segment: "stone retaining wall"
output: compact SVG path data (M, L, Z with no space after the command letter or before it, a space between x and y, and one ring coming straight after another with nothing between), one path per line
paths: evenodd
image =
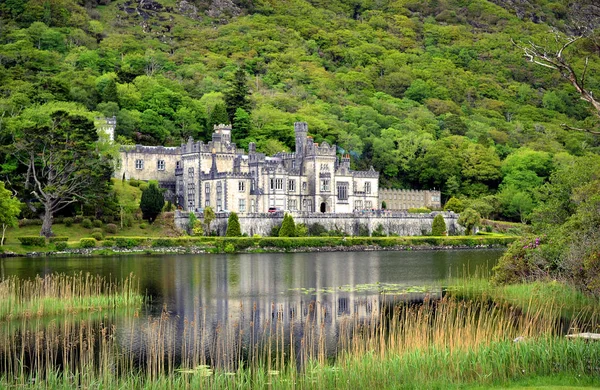
M337 214L309 213L296 213L292 214L296 223L302 223L308 226L317 223L323 226L328 230L340 230L349 235L359 235L359 230L367 228L370 235L381 224L386 235L395 234L402 236L419 236L431 233L433 218L438 214L443 214L449 235L461 234L464 230L457 222L459 215L452 212L434 212L427 214L369 212L367 213ZM268 237L273 227L281 225L283 218L283 213L268 214L262 213L258 214L248 214L239 217L240 224L242 233L246 233L250 236L256 234ZM228 215L217 213L217 218L211 223L211 229L216 231L220 236L224 236L227 228ZM189 217L188 213L177 211L175 215L175 226L186 231L188 225ZM197 215L198 219L202 219L203 215Z

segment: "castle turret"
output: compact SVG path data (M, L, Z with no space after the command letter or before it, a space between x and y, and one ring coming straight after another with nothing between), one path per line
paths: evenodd
M212 136L212 138L213 142L217 142L219 141L224 143L228 143L231 142L231 134L232 126L230 125L221 124L217 125L214 125L214 132Z
M295 150L297 157L301 156L305 154L308 130L308 126L306 122L295 122L294 126L295 130L295 139L296 143Z

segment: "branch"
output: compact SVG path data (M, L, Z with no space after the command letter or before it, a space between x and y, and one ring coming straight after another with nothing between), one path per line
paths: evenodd
M596 135L600 135L600 131L595 131L588 129L579 128L573 127L563 123L561 126L562 127L568 130L572 130L576 131L585 132Z

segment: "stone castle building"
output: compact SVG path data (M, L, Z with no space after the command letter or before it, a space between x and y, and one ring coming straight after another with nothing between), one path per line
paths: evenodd
M426 207L430 209L441 209L441 194L439 190L416 190L394 189L379 189L379 206L381 206L384 201L388 210L406 210L414 208Z
M231 142L231 126L221 125L215 127L212 140L207 143L190 141L178 147L150 147L138 145L121 151L122 165L118 176L126 179L157 180L161 186L168 189L175 203L185 211L199 210L209 206L217 211L226 210L242 214L267 212L272 207L293 212L348 213L360 210L380 208L378 183L379 173L372 168L367 171L350 170L350 156L336 157L336 146L324 142L319 146L308 134L308 125L298 121L295 125L296 146L294 153L279 153L271 157L256 151L255 143L250 143L248 154Z

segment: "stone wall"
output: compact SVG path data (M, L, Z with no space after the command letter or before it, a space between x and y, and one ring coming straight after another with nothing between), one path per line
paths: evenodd
M350 235L358 235L360 228L367 228L370 234L381 224L385 234L397 234L403 236L418 236L430 233L434 217L438 214L443 214L449 234L459 234L465 230L457 223L459 215L452 212L433 212L429 214L415 214L399 212L395 213L387 212L365 212L363 213L339 214L305 213L294 213L294 219L295 223L303 223L308 226L315 223L321 224L328 230L338 230L343 231ZM270 214L259 213L255 214L248 214L239 217L242 233L246 233L250 236L257 234L263 236L269 235L273 227L281 225L283 218L283 213ZM217 213L217 217L210 227L221 236L225 235L228 217L225 213ZM175 215L175 223L177 227L185 230L188 225L188 213L177 211ZM197 215L200 220L203 215Z

